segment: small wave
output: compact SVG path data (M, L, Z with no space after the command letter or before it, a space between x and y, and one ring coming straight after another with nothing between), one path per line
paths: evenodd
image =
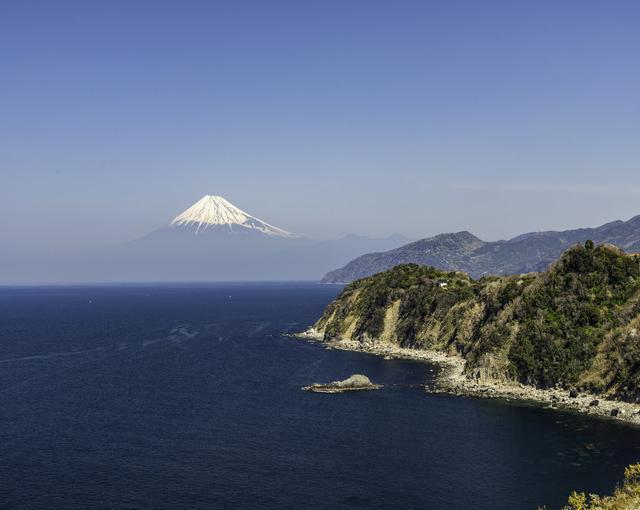
M91 353L99 352L105 349L101 347L96 349L74 351L60 352L50 353L38 355L28 356L16 358L9 358L0 360L0 363L8 363L24 361L40 360L53 359L51 358L74 356Z
M175 328L170 332L174 335L177 334L188 339L190 339L194 337L198 334L198 331L191 331L189 327L187 326L182 326L180 327Z
M320 366L325 360L321 358L302 366L297 372L297 375L301 377L310 377L314 375L318 370Z
M192 330L189 325L178 325L170 330L169 334L165 337L142 341L142 346L146 347L153 344L163 342L172 342L178 344L195 337L199 334L199 330Z
M247 335L248 337L252 337L256 335L265 329L269 324L269 322L261 322L263 323L258 323Z

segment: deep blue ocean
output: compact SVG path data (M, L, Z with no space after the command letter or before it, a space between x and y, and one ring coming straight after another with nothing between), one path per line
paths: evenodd
M437 368L428 365L331 350L282 335L304 329L316 320L340 287L315 284L223 284L207 285L0 288L0 508L335 509L533 509L545 503L550 510L561 506L571 489L611 492L627 464L640 460L640 430L603 420L513 403L427 394L418 385L434 378ZM302 392L301 385L344 378L359 372L386 386L380 391L330 395Z

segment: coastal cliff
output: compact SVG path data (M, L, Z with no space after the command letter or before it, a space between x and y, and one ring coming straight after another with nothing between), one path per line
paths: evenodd
M378 352L428 353L432 357L442 356L458 366L458 381L467 382L467 386L502 383L512 388L555 391L571 390L575 399L582 393L628 402L640 402L640 258L609 245L595 246L589 241L566 251L546 272L499 277L487 277L475 280L460 272L445 272L426 266L408 264L353 282L345 288L307 334L327 343L341 343L343 347Z

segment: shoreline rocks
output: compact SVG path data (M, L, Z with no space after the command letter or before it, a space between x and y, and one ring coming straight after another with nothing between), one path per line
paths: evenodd
M350 391L367 391L380 389L382 385L372 383L367 376L359 374L355 374L342 381L334 381L326 384L320 383L315 383L301 388L305 391L320 393L342 393Z
M312 328L295 336L306 340L320 343L326 348L366 353L389 359L400 359L431 363L442 367L434 386L424 385L425 391L429 393L486 398L494 398L510 401L528 402L552 409L577 412L593 416L610 419L629 424L640 425L640 405L627 402L608 399L606 396L574 392L561 388L542 389L513 382L497 381L476 381L464 374L465 360L458 356L450 356L439 351L403 348L386 343L374 342L365 343L346 339L325 342L321 333ZM613 409L618 409L618 412L611 413Z

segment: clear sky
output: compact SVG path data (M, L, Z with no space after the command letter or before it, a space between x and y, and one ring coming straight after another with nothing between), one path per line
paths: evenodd
M352 233L382 236L396 231L416 238L465 228L490 241L532 230L590 226L640 213L640 1L404 1L141 1L4 1L0 3L0 244L34 249L50 245L126 241L165 223L204 194L220 194L248 212L291 231L323 238Z

